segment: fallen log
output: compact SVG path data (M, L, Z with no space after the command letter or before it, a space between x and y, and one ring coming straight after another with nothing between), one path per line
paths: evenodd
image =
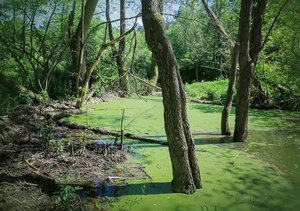
M121 132L116 130L109 130L104 128L96 127L88 127L85 125L77 123L61 120L56 121L56 122L58 126L64 126L70 129L71 129L89 130L97 134L101 134L114 136L119 137L121 136ZM124 133L124 137L131 139L142 141L150 143L155 143L163 145L167 145L169 144L165 141L160 140L156 139L148 138L144 137L129 133Z
M57 111L52 112L48 112L46 113L47 119L53 118L51 119L56 120L57 120L67 117L69 117L75 114L82 114L94 111L96 110L94 109L83 110L79 109L71 109L69 110L65 110L57 112Z

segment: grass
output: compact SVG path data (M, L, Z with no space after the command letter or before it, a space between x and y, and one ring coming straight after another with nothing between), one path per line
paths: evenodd
M196 145L196 152L199 162L204 188L191 195L171 193L171 165L167 147L139 142L134 152L141 155L134 159L143 164L147 173L153 179L129 181L128 189L126 195L120 197L118 202L111 203L109 210L116 210L240 210L296 210L300 205L298 199L300 195L300 171L298 167L300 163L300 146L299 113L282 111L264 111L255 109L250 111L249 124L250 133L248 144L239 145L232 144L222 145ZM146 97L146 102L137 98L121 99L88 106L97 110L88 114L88 121L90 125L114 129L119 129L122 110L125 109L125 118L124 123L125 131L146 136L164 137L162 99L158 97ZM209 131L216 132L220 131L220 115L222 110L221 106L199 104L190 102L187 107L192 131ZM71 116L68 120L85 123L85 115ZM234 120L232 113L229 120L232 129Z
M217 80L219 81L199 82L191 84L186 84L185 87L186 92L188 96L199 99L203 100L216 101L224 100L226 98L226 94L228 85L228 80Z

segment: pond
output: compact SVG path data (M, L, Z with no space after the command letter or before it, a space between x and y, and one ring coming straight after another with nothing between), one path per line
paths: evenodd
M117 201L110 203L109 210L298 210L300 194L300 113L274 110L265 111L252 109L250 113L249 122L249 137L247 143L231 143L230 138L219 137L215 135L220 131L220 116L222 110L221 106L188 103L188 112L192 131L195 136L196 152L199 162L203 183L203 188L192 195L177 194L171 192L171 165L167 147L155 144L150 144L142 142L127 140L126 144L134 149L131 159L143 164L145 172L152 178L135 179L126 181L126 187L123 188ZM125 109L124 122L124 131L139 135L159 138L165 140L163 124L163 114L162 99L158 97L147 97L143 100L138 98L120 99L87 106L96 110L86 115L76 115L67 119L71 121L76 121L85 123L87 119L89 125L113 129L120 129L120 121L123 109ZM234 116L232 112L230 119L230 124L233 129Z

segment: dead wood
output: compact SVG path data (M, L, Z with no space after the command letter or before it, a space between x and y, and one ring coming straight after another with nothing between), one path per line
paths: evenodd
M89 130L97 134L101 134L114 136L119 137L121 136L121 132L116 130L109 130L104 128L96 127L88 127L82 124L67 121L60 120L56 121L57 125L62 126L64 126L70 129L71 129ZM132 139L146 142L151 143L155 143L163 145L167 145L169 144L165 141L154 139L144 137L129 133L124 133L124 137L130 139Z

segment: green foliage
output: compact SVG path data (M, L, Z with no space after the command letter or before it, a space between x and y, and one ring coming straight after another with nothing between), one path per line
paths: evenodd
M44 90L40 92L40 94L44 102L45 100L45 102L48 101L50 99L47 91L45 90Z
M29 105L33 103L33 101L31 97L27 94L23 93L19 93L17 98L17 102L20 104L22 104Z
M60 184L59 186L60 190L57 194L59 204L61 209L63 210L67 210L69 211L74 210L74 206L75 208L76 206L75 202L77 202L79 196L77 194L78 191L82 189L81 187L77 186L71 186Z
M73 145L73 141L71 139L67 138L64 138L60 139L51 139L49 142L50 146L54 147L56 150L57 151L62 152L69 148L69 147Z
M45 125L44 124L40 124L39 127L39 133L38 133L40 138L47 142L49 142L49 141L54 139L53 128L54 130L55 125L52 123Z
M226 97L226 94L228 86L228 80L218 80L220 81L203 82L199 82L191 84L186 84L185 87L186 92L188 96L199 99L203 100L216 101L224 101Z
M189 83L200 81L209 81L216 80L223 77L229 72L230 64L230 52L228 43L223 39L211 20L205 12L201 2L198 4L196 3L186 7L180 7L179 16L174 23L169 26L168 34L178 61L183 81ZM227 31L236 31L238 20L234 13L233 15L224 14L223 11L230 10L236 11L237 5L226 1L219 1L223 3L218 5L218 2L213 1L211 6L216 9L215 13L220 16L225 25L228 24ZM231 34L233 38L236 32Z
M16 106L17 104L17 96L10 93L4 88L3 89L0 85L0 115L3 115L7 113L11 110L11 108Z

